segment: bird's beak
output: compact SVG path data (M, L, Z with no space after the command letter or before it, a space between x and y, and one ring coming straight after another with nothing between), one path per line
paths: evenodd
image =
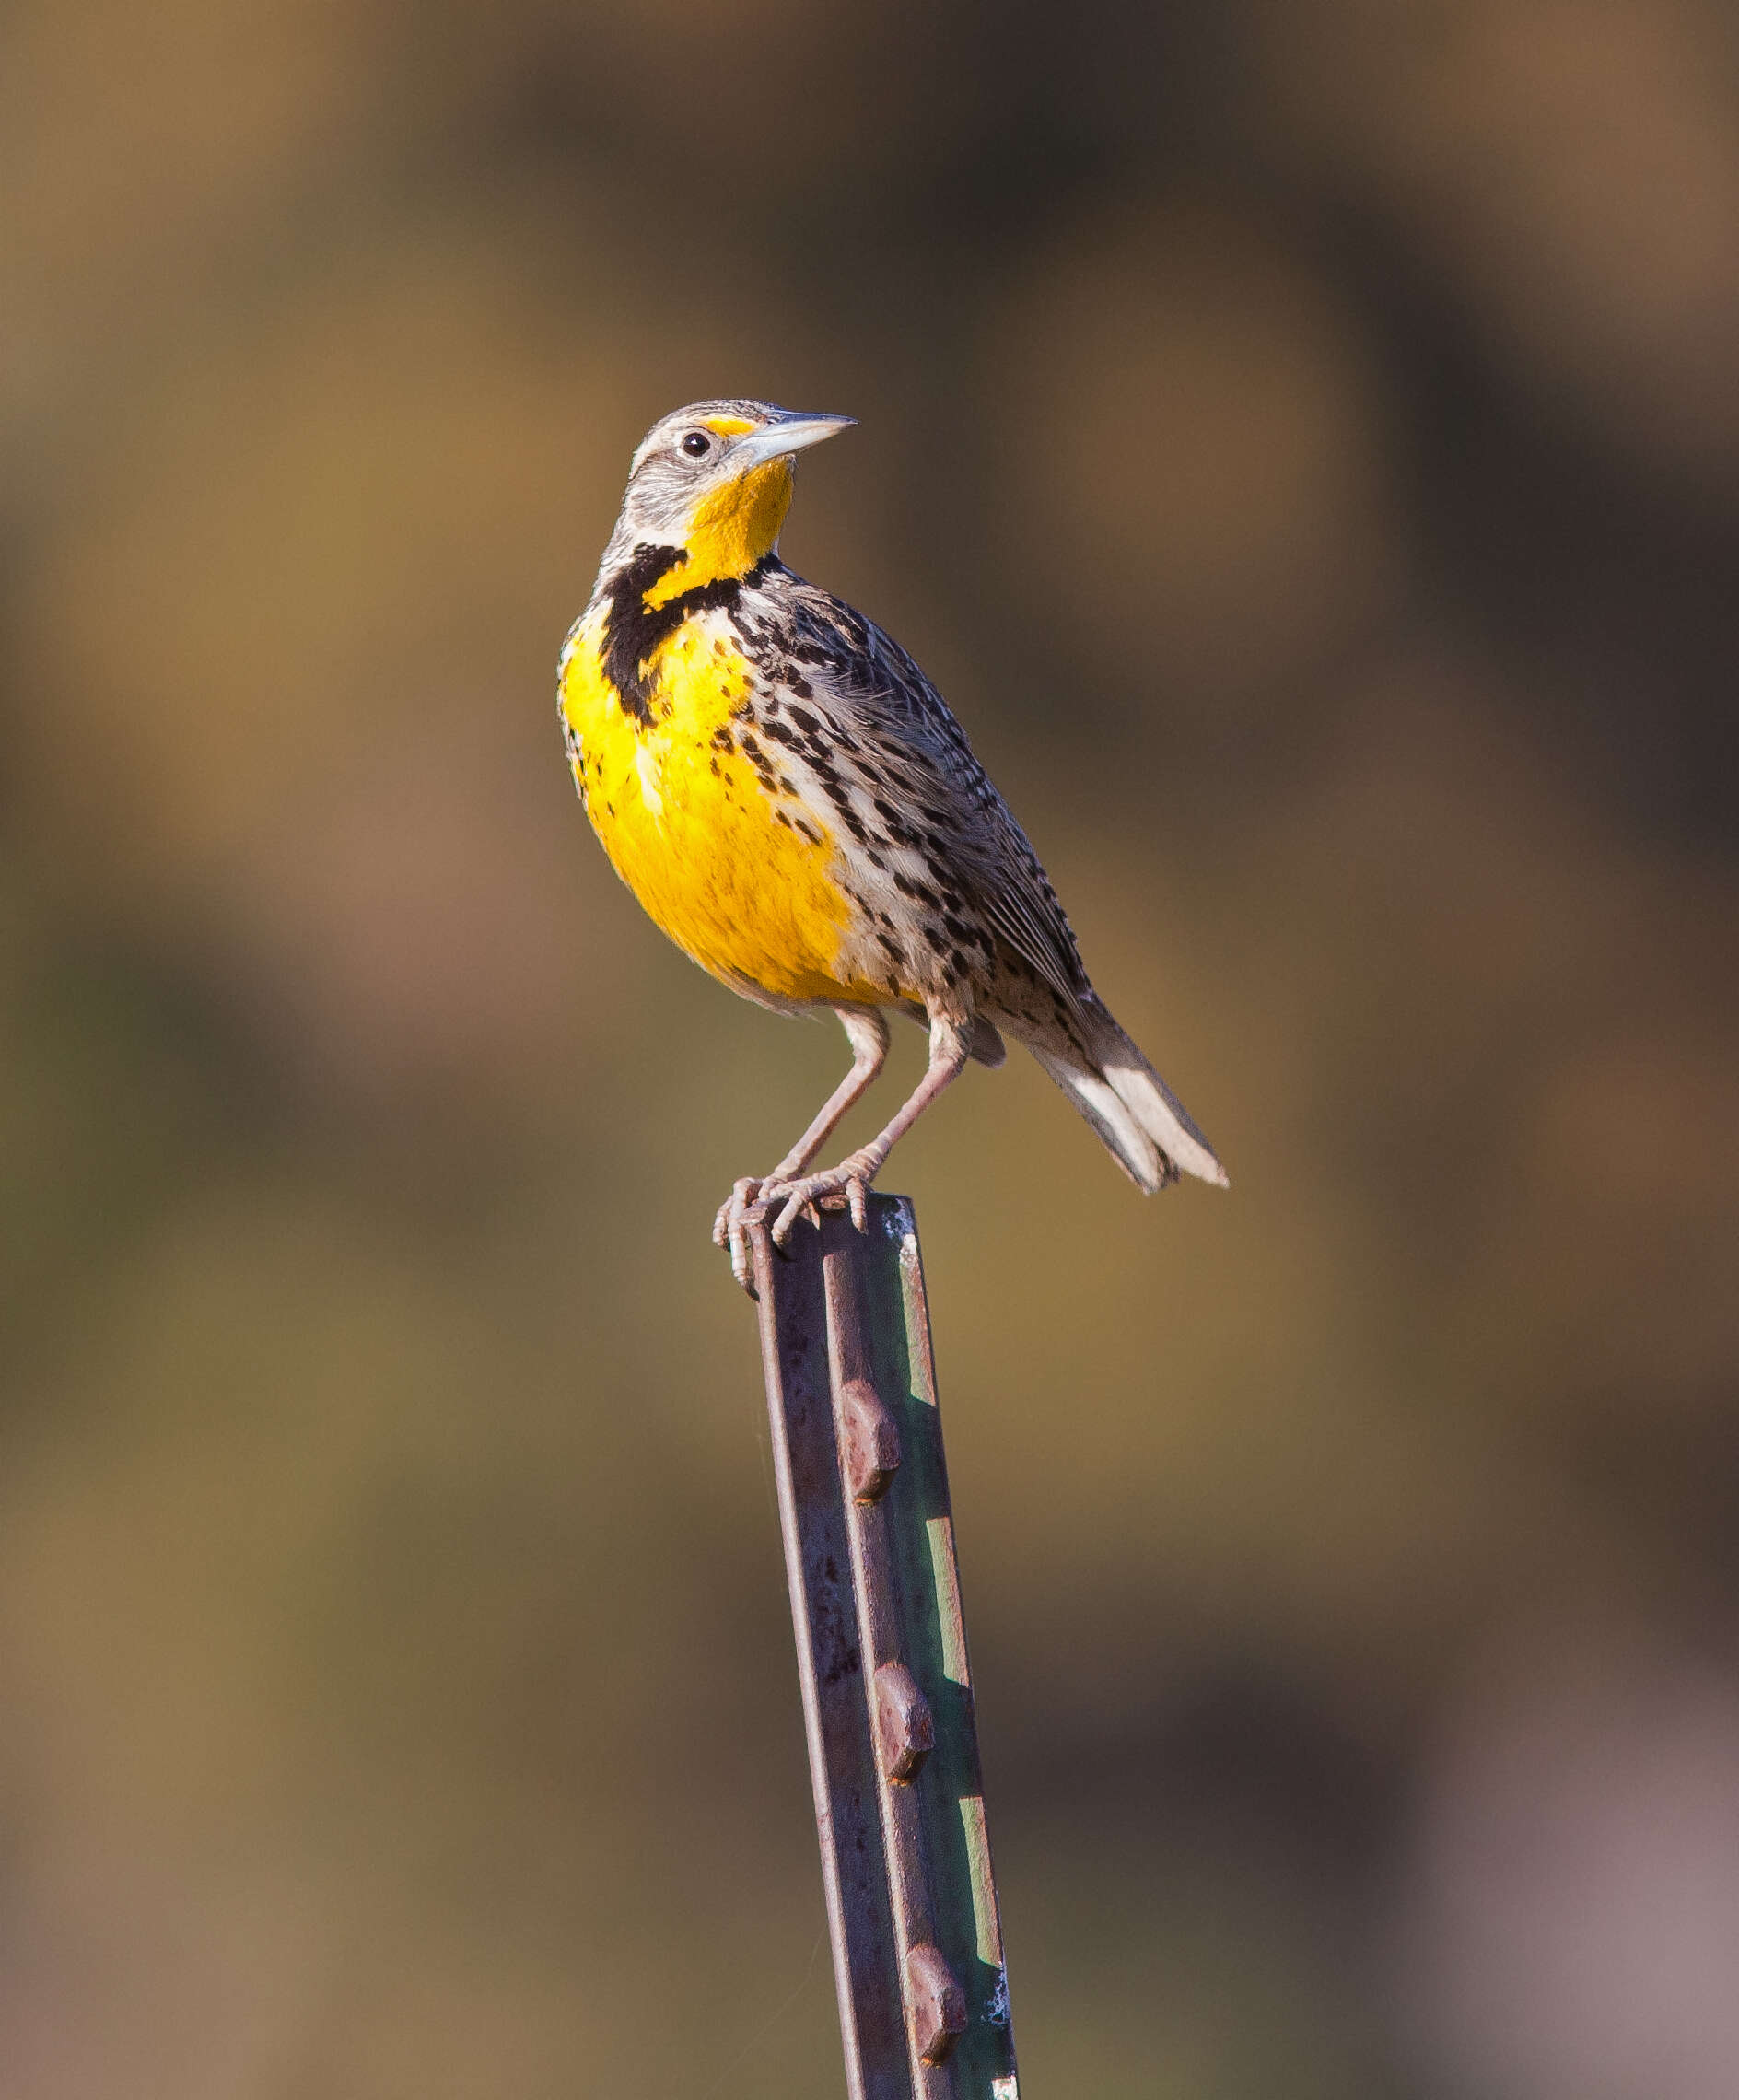
M794 414L782 415L740 440L733 452L733 462L744 467L752 467L824 441L854 425L856 419L843 415Z

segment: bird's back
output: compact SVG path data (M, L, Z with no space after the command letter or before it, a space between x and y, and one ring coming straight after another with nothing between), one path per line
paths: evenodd
M837 844L872 913L893 917L905 942L907 980L917 994L964 991L980 1002L1011 962L1070 998L1088 987L1068 923L1034 852L974 752L963 728L909 654L872 621L831 594L783 570L757 608L754 648L770 671L768 734L802 757L836 817Z

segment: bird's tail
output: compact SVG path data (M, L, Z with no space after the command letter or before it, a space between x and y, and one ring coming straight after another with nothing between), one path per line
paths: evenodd
M1152 1193L1185 1172L1223 1187L1229 1179L1206 1138L1183 1106L1097 997L1088 993L1075 1010L1077 1043L1062 1026L1022 1027L1010 1016L998 1016L1005 1029L1018 1036L1092 1126L1122 1167L1144 1192Z

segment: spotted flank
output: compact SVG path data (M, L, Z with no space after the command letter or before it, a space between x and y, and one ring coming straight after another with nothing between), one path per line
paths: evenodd
M1226 1178L1205 1138L1091 989L1064 913L1038 859L940 697L905 651L862 614L785 568L776 548L792 493L796 452L845 428L846 418L797 415L759 402L711 401L667 416L642 443L589 604L568 636L560 660L560 713L570 768L588 814L617 872L676 945L730 987L777 1010L834 1009L853 1048L853 1068L784 1160L767 1174L743 1178L719 1213L717 1233L746 1282L747 1227L760 1206L777 1206L776 1240L806 1206L839 1194L861 1220L864 1191L898 1138L970 1059L999 1064L1004 1033L1028 1045L1140 1187L1153 1191L1185 1172L1222 1185ZM926 1079L878 1138L824 1173L809 1171L834 1126L881 1068L889 1010L908 1012L930 1030Z

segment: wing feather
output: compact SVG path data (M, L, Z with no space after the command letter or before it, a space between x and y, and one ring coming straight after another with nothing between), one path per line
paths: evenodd
M1091 989L1067 917L1028 840L972 750L964 731L919 667L891 636L842 601L793 577L791 655L795 665L830 713L842 713L853 732L869 732L898 771L911 814L942 832L953 877L966 889L986 927L1073 1006Z

